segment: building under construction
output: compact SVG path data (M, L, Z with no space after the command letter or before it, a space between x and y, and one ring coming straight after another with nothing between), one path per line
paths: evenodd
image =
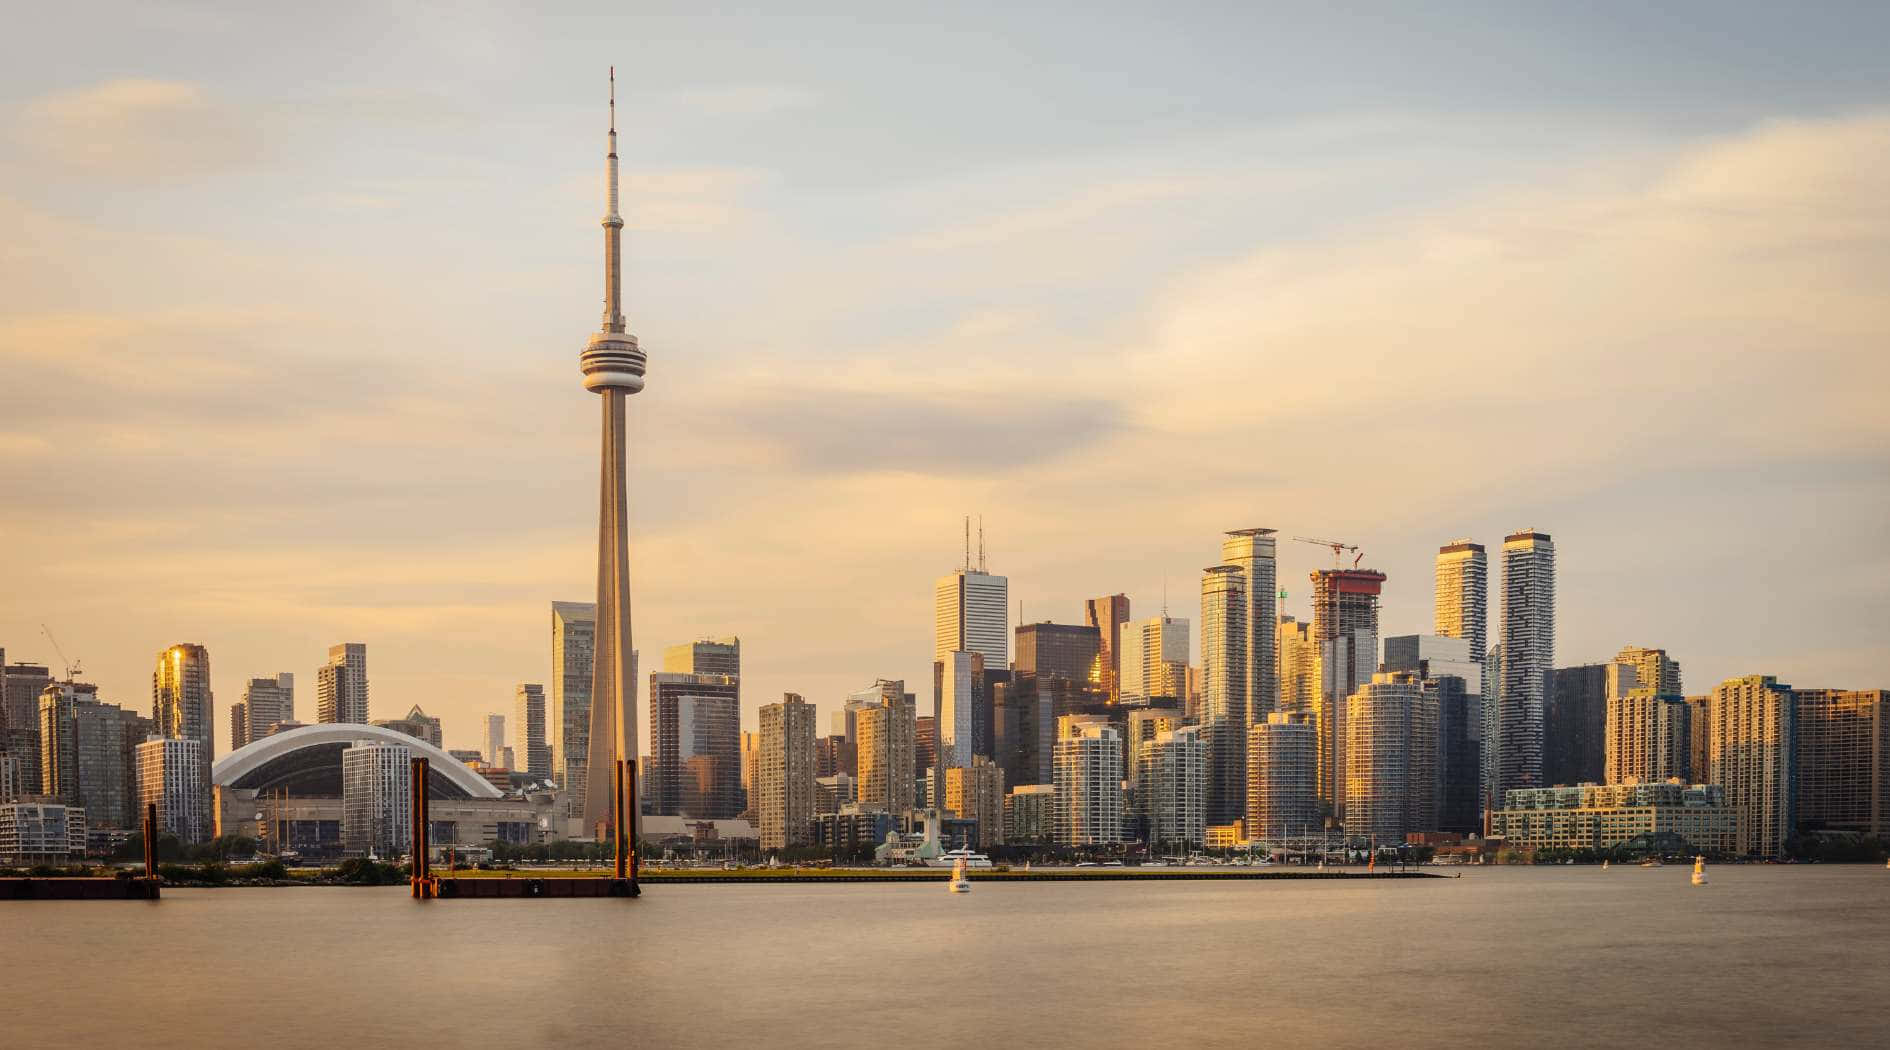
M1379 627L1379 598L1386 575L1375 570L1333 568L1311 573L1313 592L1313 635L1317 671L1318 779L1320 798L1335 820L1343 822L1345 806L1345 700L1363 684L1370 682L1377 667Z

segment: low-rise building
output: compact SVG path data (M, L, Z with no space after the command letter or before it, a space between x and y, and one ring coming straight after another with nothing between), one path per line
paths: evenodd
M83 856L87 845L87 822L84 808L51 801L23 801L0 805L0 865L64 864Z
M1692 851L1717 855L1739 852L1738 811L1727 803L1724 791L1717 785L1687 785L1677 780L1654 783L1513 789L1507 793L1504 808L1491 813L1491 834L1517 848L1608 849L1647 835L1649 839L1670 834L1684 839Z

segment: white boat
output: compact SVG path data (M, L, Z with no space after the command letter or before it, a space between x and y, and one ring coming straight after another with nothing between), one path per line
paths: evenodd
M1601 865L1601 870L1605 871L1609 870L1609 861L1605 858Z
M1698 886L1708 884L1707 876L1705 872L1703 855L1697 856L1691 879L1692 884Z
M988 856L962 847L944 853L925 862L927 866L956 868L960 866L975 869L990 869L994 865Z
M949 888L951 893L964 893L969 892L971 886L966 873L966 860L961 855L954 864Z

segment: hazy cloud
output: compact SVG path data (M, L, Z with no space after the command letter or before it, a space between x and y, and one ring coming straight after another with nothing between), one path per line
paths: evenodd
M23 145L33 156L68 172L123 182L151 182L171 177L201 175L252 163L260 157L261 140L251 122L194 83L149 79L119 79L43 96L26 104L19 115L18 132Z

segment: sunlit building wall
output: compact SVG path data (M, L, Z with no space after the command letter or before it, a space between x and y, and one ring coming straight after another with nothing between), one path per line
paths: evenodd
M1659 694L1652 689L1635 688L1606 702L1605 784L1649 783L1677 779L1686 780L1705 775L1690 770L1691 734L1691 710L1683 697Z
M1407 833L1437 831L1438 804L1441 790L1438 697L1424 689L1420 677L1410 672L1377 673L1347 700L1345 832L1381 843L1401 843Z
M1739 814L1739 852L1752 855L1779 856L1795 827L1794 807L1797 784L1796 753L1797 718L1795 692L1772 677L1753 675L1724 681L1713 690L1709 704L1711 724L1708 781L1723 787L1727 801Z
M194 741L198 745L194 752L199 765L196 780L203 797L196 803L199 811L207 814L210 806L210 772L215 753L213 730L213 698L209 656L206 648L200 644L182 643L159 652L153 679L153 714L154 732L161 737Z
M1554 665L1556 548L1549 535L1529 528L1505 537L1503 549L1502 622L1503 669L1500 717L1499 791L1544 785L1543 754L1545 730L1545 705L1548 676Z
M1137 792L1147 799L1148 822L1147 841L1152 847L1198 848L1203 844L1207 822L1209 748L1201 726L1168 728L1140 746L1139 765L1143 768Z
M1222 542L1223 563L1237 569L1242 576L1245 607L1241 612L1243 665L1241 676L1244 723L1239 728L1243 768L1246 725L1260 722L1279 705L1280 693L1275 625L1277 621L1277 573L1275 529L1249 528L1227 532ZM1244 772L1237 769L1233 779L1244 781ZM1244 799L1244 782L1236 793Z
M786 693L781 702L765 705L760 710L760 731L754 783L754 806L758 816L761 849L781 849L810 843L816 807L814 758L815 708L797 694Z
M1890 712L1885 711L1890 692L1879 690L1797 689L1798 781L1796 820L1806 827L1858 832L1882 838L1890 831Z
M1201 586L1202 690L1201 718L1209 751L1208 823L1221 824L1240 818L1245 812L1245 748L1248 723L1247 704L1248 643L1250 634L1246 620L1249 609L1246 575L1237 565L1226 564L1208 567L1203 573Z
M1076 846L1116 843L1122 841L1124 754L1120 732L1105 720L1088 720L1074 715L1061 721L1055 752L1056 840L1063 845Z
M1248 749L1248 792L1245 824L1253 838L1265 840L1318 832L1322 826L1317 793L1317 733L1312 714L1305 712L1273 712L1265 722L1250 727Z
M1124 593L1085 600L1085 624L1098 633L1098 685L1107 702L1114 703L1120 700L1120 671L1119 644L1121 628L1128 623L1131 613L1131 602Z
M367 724L370 718L369 689L366 668L365 643L342 643L329 647L328 662L317 672L317 721L323 723Z
M411 749L406 745L363 739L342 751L342 847L348 856L373 856L389 862L409 850L412 814Z

